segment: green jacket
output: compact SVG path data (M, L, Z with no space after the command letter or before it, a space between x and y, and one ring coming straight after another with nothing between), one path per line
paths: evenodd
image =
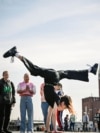
M9 79L6 83L3 78L1 79L0 80L0 104L11 104L16 103L15 94L15 88L13 82L12 83Z

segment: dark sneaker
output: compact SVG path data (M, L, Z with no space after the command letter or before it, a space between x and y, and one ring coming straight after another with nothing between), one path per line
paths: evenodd
M90 72L96 75L98 67L98 66L97 62L96 64L94 64L91 68Z
M6 58L10 57L10 56L14 57L17 52L17 50L15 46L3 54L3 57Z

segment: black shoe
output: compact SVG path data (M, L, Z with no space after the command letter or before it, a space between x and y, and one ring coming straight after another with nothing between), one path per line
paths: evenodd
M96 75L98 67L98 66L97 62L96 64L94 64L91 68L90 72Z
M10 56L14 57L17 52L18 54L16 47L15 46L3 54L3 57L6 58L10 57Z
M4 133L12 133L12 132L8 130L4 130L3 129Z

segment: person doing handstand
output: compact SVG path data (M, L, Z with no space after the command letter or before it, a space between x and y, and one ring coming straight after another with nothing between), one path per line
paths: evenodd
M22 56L18 54L16 46L15 46L3 54L3 56L4 58L13 57L15 56L22 61L26 68L27 68L31 75L35 76L39 76L43 78L44 78L44 84L45 82L44 91L45 98L49 105L53 108L55 105L56 103L57 109L57 110L62 111L65 109L68 109L69 112L73 114L74 112L74 110L72 100L70 96L66 95L65 95L60 98L56 93L54 89L54 86L58 84L60 80L65 79L65 78L68 79L78 80L82 81L89 82L88 76L89 72L94 73L92 74L96 74L98 66L97 62L96 64L94 64L91 68L90 66L90 70L86 69L87 70L78 70L80 71L72 70L58 70L46 68L43 68L33 64L32 62L23 56Z

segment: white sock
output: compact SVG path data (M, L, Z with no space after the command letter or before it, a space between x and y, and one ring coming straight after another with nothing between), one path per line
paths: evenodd
M90 72L91 72L92 68L91 67L87 70Z
M20 56L19 53L16 53L15 56L18 57Z
M89 66L88 71L89 72L91 72L92 67L88 64L86 65Z

